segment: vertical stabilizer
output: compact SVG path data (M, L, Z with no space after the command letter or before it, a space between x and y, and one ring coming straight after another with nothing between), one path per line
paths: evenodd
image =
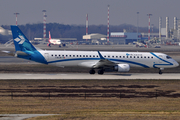
M19 28L16 26L11 26L11 27L13 38L14 43L15 47L16 52L17 51L21 51L26 52L27 51L31 52L36 51L36 49L29 41Z
M49 30L49 41L51 39L51 35Z
M12 33L13 35L13 39L15 47L16 52L15 55L17 57L30 60L41 63L48 64L45 58L44 57L30 42L22 32L17 26L11 26ZM42 53L42 50L41 51Z

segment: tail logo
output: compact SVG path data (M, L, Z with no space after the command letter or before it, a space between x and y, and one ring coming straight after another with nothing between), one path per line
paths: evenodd
M17 42L19 43L17 44L22 44L26 41L25 40L24 36L20 35L15 39L13 39Z

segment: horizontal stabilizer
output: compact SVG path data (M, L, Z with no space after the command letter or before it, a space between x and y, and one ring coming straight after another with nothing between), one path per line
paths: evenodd
M16 55L15 54L15 52L9 51L7 51L3 50L2 52L12 56Z
M16 51L15 55L16 57L19 56L29 56L31 54L28 54L22 51Z

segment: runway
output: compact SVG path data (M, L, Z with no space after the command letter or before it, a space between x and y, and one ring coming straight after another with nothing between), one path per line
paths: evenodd
M156 73L151 74L137 73L131 73L119 74L107 73L103 75L97 75L99 74L91 75L87 73L65 73L59 74L61 73L55 74L27 74L9 73L1 73L0 76L0 80L115 80L132 79L137 80L135 79L148 80L156 80L160 79L175 80L175 79L180 80L180 74L170 73L165 73L161 75L160 75Z

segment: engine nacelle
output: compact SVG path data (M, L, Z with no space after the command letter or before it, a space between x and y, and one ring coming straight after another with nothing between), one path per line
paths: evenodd
M122 72L127 72L131 69L130 68L129 64L119 64L115 66L114 69L115 71Z

